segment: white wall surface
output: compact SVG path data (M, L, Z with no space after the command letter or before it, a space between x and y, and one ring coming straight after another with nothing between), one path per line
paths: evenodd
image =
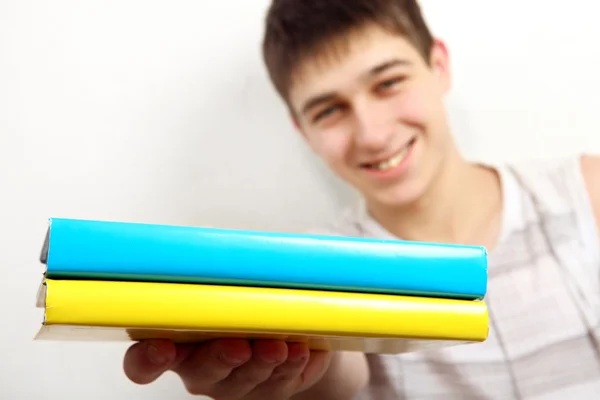
M0 0L0 272L0 297L2 324L0 335L0 398L9 400L32 399L188 399L177 379L170 375L151 386L139 387L127 382L120 369L125 344L92 344L32 342L42 316L34 307L34 297L42 272L38 257L48 217L57 216L182 224L203 224L243 228L299 230L318 224L349 197L314 159L292 129L283 108L267 82L259 54L263 14L269 1L232 0L225 2L202 0L147 1L135 0L76 1ZM600 151L600 51L596 45L600 30L595 21L600 6L589 0L562 2L536 1L422 0L433 30L448 42L453 62L455 85L448 102L459 142L469 157L489 159L551 157L579 150Z

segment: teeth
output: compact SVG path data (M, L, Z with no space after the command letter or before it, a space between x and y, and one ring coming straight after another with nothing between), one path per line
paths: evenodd
M403 150L393 157L389 159L374 165L373 167L378 170L383 171L394 167L400 164L406 156L408 152L408 146L403 149Z

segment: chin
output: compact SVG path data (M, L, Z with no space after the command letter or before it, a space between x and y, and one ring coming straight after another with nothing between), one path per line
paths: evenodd
M427 185L423 182L413 181L411 182L405 182L388 187L384 189L380 189L367 193L363 192L363 194L367 200L372 206L391 209L399 209L415 206L423 196Z

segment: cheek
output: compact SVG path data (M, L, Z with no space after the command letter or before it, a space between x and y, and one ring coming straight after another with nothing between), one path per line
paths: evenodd
M310 137L310 144L313 150L330 165L337 166L343 164L348 160L351 149L350 135L346 134L343 130L333 130L321 132Z
M419 128L424 128L430 123L434 109L434 103L426 91L418 88L414 88L404 92L395 98L393 102L393 107L399 120L406 124Z
M399 117L404 121L410 124L419 125L423 125L426 120L427 108L427 103L421 94L415 91L403 94L398 101L397 109L399 110Z

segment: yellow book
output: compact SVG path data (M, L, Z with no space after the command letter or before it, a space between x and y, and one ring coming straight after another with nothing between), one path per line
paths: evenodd
M483 301L458 300L391 295L274 288L168 283L46 279L41 287L37 304L45 309L45 320L35 339L46 340L138 340L148 338L167 338L180 342L201 341L216 337L272 338L307 342L312 349L363 351L369 353L396 353L433 346L485 341L488 334L488 309Z

